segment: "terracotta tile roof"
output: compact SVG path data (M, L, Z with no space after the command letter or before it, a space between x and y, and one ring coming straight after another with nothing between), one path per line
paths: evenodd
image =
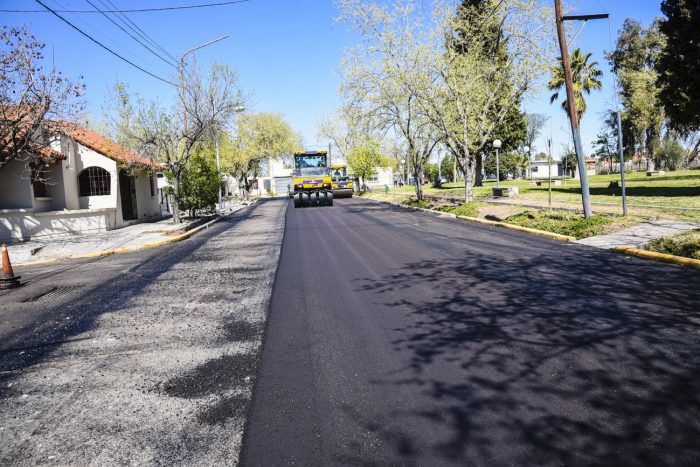
M162 169L163 165L147 157L132 151L109 139L91 130L71 122L63 121L59 125L59 131L80 144L89 148L117 162L132 166L138 166L146 168Z
M24 152L28 154L36 155L48 160L65 160L66 156L60 152L54 150L48 146L42 146L34 144L29 144ZM16 156L14 152L15 143L8 137L6 141L0 141L0 168Z

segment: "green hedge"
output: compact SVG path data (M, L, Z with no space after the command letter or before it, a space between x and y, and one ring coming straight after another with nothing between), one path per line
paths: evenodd
M586 219L582 215L565 212L556 212L534 211L529 210L519 214L508 217L505 222L525 227L552 232L563 235L573 236L578 239L599 235L604 232L604 226L610 223L610 219L600 214L594 215Z

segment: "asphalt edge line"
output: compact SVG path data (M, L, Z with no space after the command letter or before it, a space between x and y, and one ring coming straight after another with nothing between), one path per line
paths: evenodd
M267 337L270 319L272 302L279 275L279 267L281 263L286 235L286 230L287 218L289 211L289 201L287 201L283 217L282 235L277 262L273 279L266 311L264 327L263 327L255 365L254 380L251 389L251 395L249 401L244 410L243 416L244 418L243 428L238 455L238 464L243 458L243 454L248 444L250 415L256 399L257 388L259 383L260 370L262 366L264 353L267 341Z
M684 266L687 266L700 269L700 260L662 253L625 246L619 246L614 249L620 252L630 255L659 261L668 262Z
M255 201L245 207L219 217L179 235L166 239L137 246L100 251L80 255L68 256L62 257L23 263L17 263L13 266L29 266L49 264L62 260L71 259L85 259L94 258L116 254L133 252L148 249L154 248L177 242L184 240L205 229L211 225L224 219L256 203Z
M457 215L441 211L405 205L398 203L393 203L389 201L384 201L374 200L382 203L397 206L410 210L415 210L430 213L439 217L448 217L487 225L491 225L539 236L566 242L572 242L577 239L574 237L555 233L506 223L466 216Z

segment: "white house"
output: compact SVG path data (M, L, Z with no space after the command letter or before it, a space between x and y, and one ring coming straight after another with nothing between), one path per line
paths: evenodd
M530 171L532 179L547 179L550 175L550 168L551 170L551 177L557 177L563 175L562 167L560 163L556 162L550 164L547 160L531 160L530 163Z
M161 213L155 172L161 168L159 164L120 145L88 129L73 123L60 122L60 130L51 146L19 158L0 152L0 241L16 241L109 230L126 226L137 222L159 218Z
M373 189L382 188L386 185L392 188L394 181L394 175L392 167L375 167L375 171L365 182L369 189Z

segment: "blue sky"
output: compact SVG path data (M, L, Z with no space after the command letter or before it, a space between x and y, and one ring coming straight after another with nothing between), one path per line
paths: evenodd
M316 139L316 122L325 114L336 108L340 102L337 92L339 81L337 72L344 48L355 44L358 40L345 25L333 21L338 14L332 0L251 0L230 6L163 12L131 13L127 16L152 39L176 58L189 48L226 34L230 38L195 52L198 63L206 68L213 61L226 63L238 71L241 89L253 95L249 110L280 112L304 137L308 147L319 147L327 143ZM144 96L168 102L176 96L173 88L133 68L92 43L50 13L1 13L3 24L28 26L39 40L46 43L46 55L53 58L57 68L73 78L82 75L87 86L86 102L88 112L100 119L107 92L116 79L128 83L131 90ZM614 103L612 74L603 55L615 41L616 34L625 17L632 17L647 25L659 14L660 0L579 0L572 2L565 0L564 4L581 13L609 12L611 19L589 22L573 44L591 53L604 70L604 89L588 97L588 110L581 124L587 151L600 126L600 114ZM107 46L155 74L173 80L176 71L138 44L99 14L65 14L68 20ZM550 118L546 133L552 133L555 155L559 152L561 143L569 138L567 118L558 104L550 105L548 95L543 94L524 104L527 111L548 114ZM210 3L217 0L110 0L119 8L145 8L204 3ZM41 0L55 10L88 10L93 8L84 0ZM29 0L0 0L0 9L41 9L41 5ZM544 150L544 138L540 139L536 149ZM96 5L102 8L101 0L91 0Z

